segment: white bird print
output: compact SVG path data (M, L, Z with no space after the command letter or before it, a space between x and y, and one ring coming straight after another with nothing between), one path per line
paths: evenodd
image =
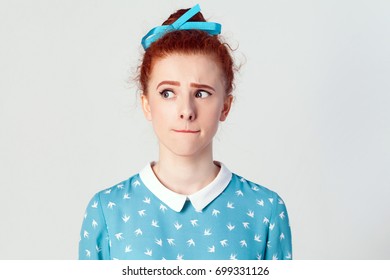
M159 227L158 222L157 220L152 220L151 225L151 226L155 227Z
M130 216L129 216L125 214L125 215L122 216L122 218L123 222L127 223L130 218Z
M213 216L217 217L218 215L219 213L220 215L220 211L216 209L213 209L212 214Z
M108 208L113 209L114 205L115 206L117 205L115 203L110 201L107 206Z
M118 184L117 187L119 189L123 189L124 184L123 186L123 184Z
M256 234L254 238L254 239L256 242L260 242L263 240L260 239L260 235Z
M146 252L144 252L145 255L152 256L153 253L152 250L146 249Z
M230 223L226 225L229 230L230 231L231 231L236 227Z
M84 217L84 219L86 219L88 215L87 212L85 212Z
M204 232L204 236L208 236L212 235L211 230L212 229L205 229Z
M269 198L270 203L273 204L273 198Z
M126 193L123 195L123 199L130 199L130 197L128 193Z
M134 231L136 236L142 235L143 233L141 229L139 228Z
M121 232L120 233L116 233L115 236L117 239L118 240L123 240L124 239L122 235L124 234Z
M257 204L260 206L264 206L264 201L262 200L256 200Z
M237 196L243 196L243 192L240 190L238 190L235 192Z
M176 258L176 260L183 260L183 256L185 255L182 255L178 254Z
M285 238L284 233L281 233L280 236L280 240L286 239Z
M242 223L245 229L249 229L249 222L244 222Z
M222 247L224 247L228 246L228 240L224 239L225 240L221 240L220 243Z
M272 260L278 260L277 254L274 254L272 258Z
M248 210L248 212L246 213L249 217L254 218L255 213L253 212L255 211Z
M111 189L109 189L105 191L105 194L110 194L111 193Z
M237 257L237 254L233 254L233 252L230 256L230 260L237 260L236 255Z
M191 223L193 227L198 226L197 222L199 221L197 220L190 220Z
M268 241L267 244L267 248L271 248L272 246L271 245L271 241Z
M89 250L85 250L86 254L87 257L91 257L91 252Z
M162 204L161 203L159 208L164 214L167 209L167 207Z
M247 247L247 244L245 240L241 240L240 243L241 247Z
M93 208L97 208L98 204L97 200L96 202L95 200L94 203L90 206Z
M155 243L159 245L160 246L162 246L162 239L159 239L155 238Z
M239 180L244 183L247 181L243 178L243 177Z
M143 201L144 203L149 204L150 204L150 198L149 197L145 197Z
M177 230L181 229L182 225L183 224L179 224L177 220L174 225Z
M228 202L227 204L227 208L234 209L234 203Z
M212 247L208 247L208 252L210 253L214 253L215 251L215 246L213 245Z
M291 259L291 257L292 257L290 252L288 252L288 254L284 257L287 259Z
M194 246L195 246L195 243L193 239L189 239L188 241L187 239L187 243L189 247Z
M92 227L95 229L98 225L98 222L97 224L96 220L93 219L92 223Z
M258 191L260 189L256 186L253 186L251 189L255 191Z
M144 208L143 210L139 210L138 213L140 217L141 215L141 217L146 215L146 211Z
M278 200L278 204L279 204L283 205L284 203L284 201L283 200L279 198Z
M262 260L262 255L258 253L257 252L257 257L256 255L257 260Z
M171 246L175 246L174 239L172 238L168 238L170 239L167 239L168 244Z
M264 217L263 222L264 224L268 224L269 223L269 219L266 217Z
M132 245L127 245L125 248L125 253L128 253L132 251L131 246Z
M140 186L140 183L137 179L132 185L135 187Z
M95 248L98 253L101 252L102 248L100 246L99 248L97 244Z
M273 224L270 224L269 229L272 231L274 229L275 225L275 223L271 223Z
M89 238L89 232L85 230L84 231L83 235L84 237L85 238Z
M285 218L285 214L283 210L279 215L279 217L283 220Z

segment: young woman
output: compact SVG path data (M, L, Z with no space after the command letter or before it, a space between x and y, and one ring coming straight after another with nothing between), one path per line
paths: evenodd
M144 115L152 124L159 143L159 161L150 163L139 173L112 187L97 193L88 204L82 227L79 248L79 259L276 259L292 259L291 235L287 212L283 201L275 192L232 173L224 164L213 159L213 138L217 131L219 123L226 119L231 108L234 71L233 61L228 47L218 36L221 27L218 23L206 22L197 5L190 10L180 10L170 16L162 26L153 29L141 40L145 50L139 77L142 93L141 99Z

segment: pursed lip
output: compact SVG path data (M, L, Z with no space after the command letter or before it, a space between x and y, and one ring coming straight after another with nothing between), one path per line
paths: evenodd
M201 131L199 130L179 130L173 129L174 132L183 133L190 133L195 134L193 133L198 133Z

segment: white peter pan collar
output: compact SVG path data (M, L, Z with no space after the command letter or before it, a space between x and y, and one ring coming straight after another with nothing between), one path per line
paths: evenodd
M204 208L223 192L228 185L232 177L232 173L226 168L226 166L219 162L215 162L216 164L221 166L219 173L211 183L195 193L190 195L185 195L174 192L164 186L157 178L152 169L151 164L147 164L141 171L139 174L141 179L145 185L151 192L172 209L177 212L181 211L187 199L191 202L196 211L200 211Z

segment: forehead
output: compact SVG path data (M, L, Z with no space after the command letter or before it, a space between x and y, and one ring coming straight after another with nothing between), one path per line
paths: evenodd
M162 58L160 58L154 61L150 77L150 84L158 83L162 80L170 80L186 82L195 82L210 83L214 84L223 82L223 77L221 68L218 64L213 56L204 54L178 54L170 54Z

